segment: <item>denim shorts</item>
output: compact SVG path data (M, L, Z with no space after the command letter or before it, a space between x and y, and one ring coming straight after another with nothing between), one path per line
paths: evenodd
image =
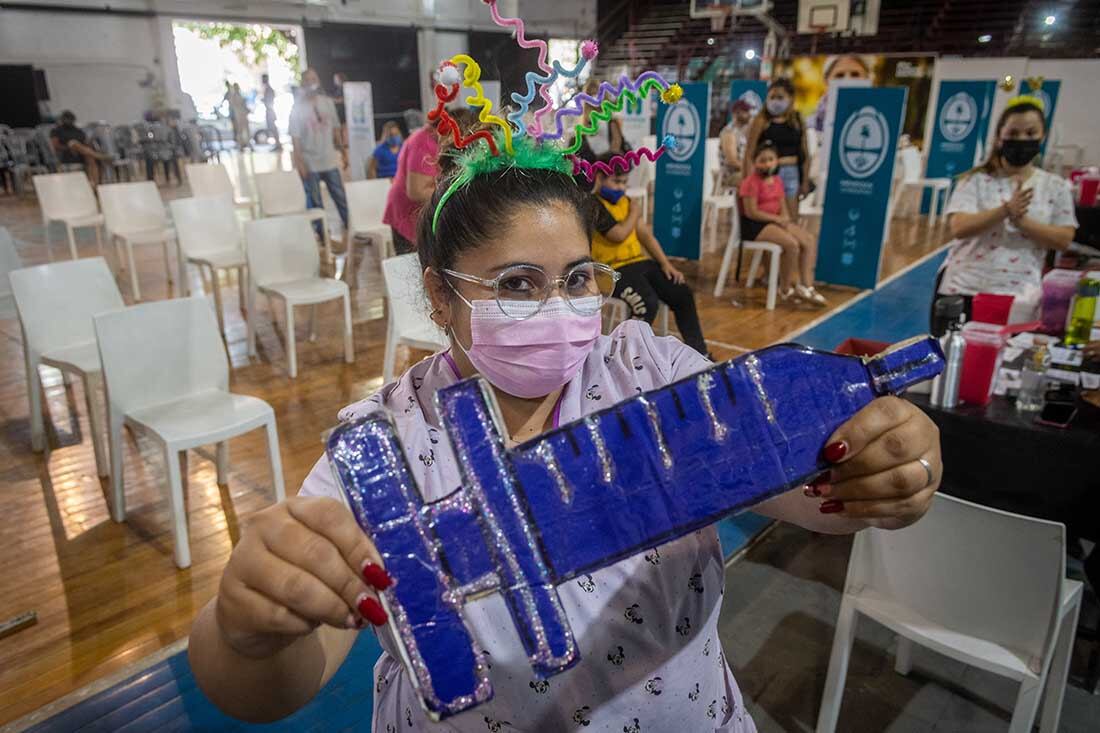
M789 198L797 196L799 192L800 180L799 169L797 165L788 164L779 166L778 170L778 174L784 188L785 196Z

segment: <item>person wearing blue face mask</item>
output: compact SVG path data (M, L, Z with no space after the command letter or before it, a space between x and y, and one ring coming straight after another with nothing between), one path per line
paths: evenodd
M595 196L600 205L592 245L592 258L617 270L620 276L612 296L626 302L633 317L652 324L662 303L668 305L674 316L683 341L704 356L708 353L698 316L693 292L681 272L670 263L649 226L640 216L641 209L626 197L627 173L610 176L598 172L595 182ZM607 153L597 158L605 163L610 161L612 154Z
M367 178L393 178L397 173L398 157L403 140L398 124L391 120L383 125L381 137L368 162Z

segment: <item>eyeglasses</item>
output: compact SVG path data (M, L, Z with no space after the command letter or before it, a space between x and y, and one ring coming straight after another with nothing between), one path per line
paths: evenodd
M564 276L551 277L540 267L532 265L511 265L491 280L446 269L441 272L455 279L479 285L493 290L497 304L505 315L515 320L525 320L538 313L554 291L559 289L567 305L576 313L587 316L599 313L605 299L611 296L621 274L605 264L593 262L585 262L572 267ZM516 305L535 303L536 307L516 307Z

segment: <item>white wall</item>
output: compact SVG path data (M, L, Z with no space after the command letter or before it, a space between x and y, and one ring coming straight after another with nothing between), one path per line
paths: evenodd
M1024 57L979 58L942 57L936 62L926 126L931 131L940 80L975 80L992 79L998 81L986 149L995 135L994 124L1008 99L1021 93L1020 86L1027 76L1042 76L1049 80L1058 79L1062 81L1056 108L1052 133L1054 142L1079 144L1085 147L1085 163L1100 164L1100 125L1096 125L1096 92L1100 78L1100 60L1056 59L1037 60ZM1018 82L1015 90L1006 93L998 84L1009 73Z
M46 70L54 113L70 107L81 120L102 119L112 123L137 120L152 101L150 91L136 85L151 70L163 81L168 106L180 106L181 92L171 26L174 17L266 20L296 24L315 21L376 24L417 25L421 70L433 68L443 56L436 47L437 28L443 52L453 46L451 31L471 29L496 30L483 0L353 0L305 4L283 0L251 0L230 11L225 0L113 0L109 5L118 10L157 11L156 18L64 12L0 10L0 63L30 63ZM531 33L570 37L586 37L596 29L596 0L499 0L500 13L507 17L522 16ZM90 0L37 0L42 5L89 7L101 4ZM423 78L422 96L429 102L435 99Z
M154 18L89 16L85 14L0 11L0 63L31 64L45 70L51 97L51 109L55 114L64 109L73 109L80 121L103 120L115 123L137 120L150 105L150 90L138 85L151 71L160 76Z

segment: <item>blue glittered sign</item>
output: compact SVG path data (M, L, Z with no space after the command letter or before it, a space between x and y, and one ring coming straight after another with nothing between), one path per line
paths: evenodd
M887 226L887 211L891 192L897 141L904 114L907 90L901 87L838 87L836 110L818 250L816 279L829 283L872 289L877 283L881 253Z
M929 150L925 178L953 178L973 167L981 142L986 139L995 89L995 80L945 80L940 82ZM920 207L923 214L928 212L932 194L930 190L924 190ZM941 201L939 211L945 203Z
M656 162L655 202L653 232L667 255L695 259L700 258L700 251L704 189L706 137L709 119L710 85L703 82L681 83L683 94L677 104L659 106L657 120L658 140L670 134L676 142Z
M371 537L395 583L379 595L390 616L399 655L428 714L437 720L473 707L493 696L486 661L476 649L462 612L466 599L494 591L503 596L536 678L560 673L580 661L575 639L555 586L682 536L810 480L827 468L821 449L834 430L878 395L892 394L940 372L943 361L936 339L913 339L869 360L789 345L771 347L710 368L697 375L619 403L507 450L491 392L480 378L461 382L436 393L437 408L462 474L462 485L440 501L424 504L391 418L382 412L338 427L328 441L327 455L359 526Z

